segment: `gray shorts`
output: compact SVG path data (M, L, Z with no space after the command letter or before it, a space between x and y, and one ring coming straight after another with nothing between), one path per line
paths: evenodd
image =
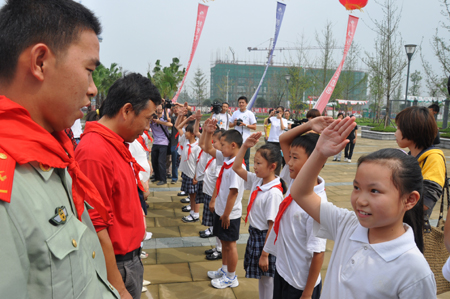
M127 290L134 299L140 299L142 290L143 282L143 274L144 270L143 265L139 256L136 256L131 260L121 262L117 262L117 266L119 271L120 272L126 288Z

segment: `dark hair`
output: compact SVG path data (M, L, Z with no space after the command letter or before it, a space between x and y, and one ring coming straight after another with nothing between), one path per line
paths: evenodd
M320 116L321 115L319 110L315 109L312 109L308 111L306 115L306 118L315 118Z
M401 150L388 148L389 149L382 149L365 156L359 157L357 164L358 168L363 162L370 162L382 164L388 167L392 170L392 174L391 178L394 185L399 192L401 196L416 191L420 193L420 198L416 205L411 209L405 212L403 222L407 223L413 229L416 245L423 254L424 247L423 238L423 226L424 222L423 207L423 200L422 196L423 190L423 179L421 169L416 159L412 156L408 155Z
M64 53L67 48L78 39L81 32L85 30L91 30L98 36L101 32L101 26L98 20L90 10L75 1L69 0L7 0L5 5L0 10L0 75L1 81L8 83L14 78L19 56L27 48L38 43L44 43L56 54Z
M247 97L243 96L240 96L238 99L238 103L240 99L241 100L245 100L246 103L248 103L248 101Z
M283 111L284 113L285 109L283 106L279 106L275 109L281 108Z
M221 136L221 138L223 137L225 141L231 144L233 142L237 144L238 148L240 148L241 147L243 143L243 139L241 133L240 133L236 130L232 129L224 132Z
M98 115L97 110L92 110L94 111L91 111L87 113L85 118L86 122L91 121L97 121L99 118L99 113Z
M341 116L344 118L344 115L341 111L340 113L338 113L337 117L338 119L340 115Z
M229 103L228 102L224 102L223 101L222 106L225 104L229 106Z
M269 165L273 163L276 163L275 174L279 175L281 170L282 164L282 158L281 151L275 145L271 144L265 144L258 148L256 152L260 154L262 158L266 160L267 161ZM284 181L280 179L283 189L283 193L284 195L287 191L286 185Z
M269 110L269 114L275 109L271 108Z
M296 137L292 142L290 146L291 146L291 148L299 147L303 148L308 156L309 157L314 150L316 145L319 138L319 134L315 133L307 133Z
M428 105L428 109L432 109L434 112L438 114L440 110L440 108L438 104L435 103L431 104L429 107Z
M434 118L427 108L423 107L413 106L405 109L398 113L395 119L397 125L402 134L403 138L410 140L415 144L417 148L426 149L432 146L434 140L438 132L437 124Z
M220 129L215 130L213 134L213 136L219 135L217 137L220 139L224 132L226 132L226 130L222 128L218 128Z
M194 132L194 126L191 124L190 124L186 126L185 131L190 133L193 134Z
M150 100L157 106L161 103L161 97L158 90L148 78L136 73L130 73L119 79L110 87L106 98L102 105L101 112L101 116L105 115L110 118L115 116L125 104L129 103L131 104L136 115L138 115L141 111L147 107Z

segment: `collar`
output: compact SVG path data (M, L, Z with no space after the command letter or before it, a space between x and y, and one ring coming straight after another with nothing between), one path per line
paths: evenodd
M55 168L50 167L48 170L45 170L45 168L41 168L41 163L34 161L33 161L29 163L36 171L42 178L43 180L47 182L50 178Z
M259 186L261 190L261 191L265 192L269 190L274 186L280 184L280 179L281 178L277 177L275 179L268 183L263 185ZM262 184L262 181L261 182Z
M314 191L316 194L320 194L320 193L325 191L325 183L324 179L319 176L318 177L319 184L315 186L314 187ZM294 181L293 179L292 182Z
M412 229L408 224L403 223L403 225L406 230L406 232L399 237L393 240L385 242L374 244L370 244L368 238L368 229L363 227L358 223L358 225L352 235L351 234L350 240L358 242L367 244L382 258L387 262L391 262L407 251L415 247L414 234Z
M235 161L236 156L226 161L223 162L227 164L228 165L229 165Z

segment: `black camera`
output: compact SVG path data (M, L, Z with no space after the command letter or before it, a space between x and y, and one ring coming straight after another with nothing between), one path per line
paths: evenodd
M303 119L301 120L294 120L294 122L291 126L291 130L292 129L298 126L303 124L304 123L308 122L308 119Z
M243 120L241 119L237 119L236 121L236 125L239 126L243 123Z
M163 109L171 109L173 106L172 102L168 99L164 99L162 103Z
M152 116L153 119L157 119L158 117L156 113L155 112Z
M211 110L213 114L217 114L221 113L222 109L222 104L218 102L214 102L212 105L212 110Z

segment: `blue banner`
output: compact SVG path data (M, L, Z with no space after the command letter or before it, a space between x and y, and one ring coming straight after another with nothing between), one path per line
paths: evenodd
M278 36L281 25L283 18L286 6L287 5L282 3L278 2L277 1L276 22L275 33L273 41L272 49L271 49L267 64L264 72L257 88L254 94L248 104L247 109L250 110L253 106L256 100L258 94L263 82L269 66L271 63Z

